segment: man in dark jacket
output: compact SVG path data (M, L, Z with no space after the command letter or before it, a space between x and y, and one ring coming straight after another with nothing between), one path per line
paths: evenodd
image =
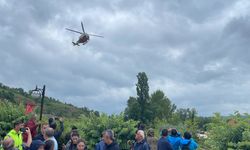
M168 142L166 137L168 136L168 130L167 129L163 129L162 132L162 136L159 140L157 146L157 150L173 150L169 142Z
M104 150L120 150L119 146L115 141L114 134L112 130L107 130L106 132L105 130L104 138L105 139L103 139L105 143Z
M135 140L136 138L136 141L134 145L134 150L150 150L150 146L148 144L145 139L145 134L143 130L138 130L136 133Z

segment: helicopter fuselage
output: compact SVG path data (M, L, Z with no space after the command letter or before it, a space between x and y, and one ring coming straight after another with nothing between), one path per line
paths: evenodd
M77 42L77 43L81 43L86 44L89 40L89 35L85 33L86 34L82 34L79 38Z

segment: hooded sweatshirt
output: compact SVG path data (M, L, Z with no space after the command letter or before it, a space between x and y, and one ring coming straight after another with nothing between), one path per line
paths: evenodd
M167 140L172 146L173 150L179 150L180 148L180 144L181 138L178 136L168 136Z
M180 141L180 145L182 148L184 145L187 145L190 142L190 144L189 145L190 150L196 150L198 148L198 144L193 139L183 139ZM191 141L191 142L190 141Z

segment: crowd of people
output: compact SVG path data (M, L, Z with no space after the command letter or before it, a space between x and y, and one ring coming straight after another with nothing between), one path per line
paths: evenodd
M64 138L67 143L60 145L58 143L59 139L61 136L64 129L63 119L50 118L47 123L40 124L40 132L41 133L37 134L37 129L39 125L36 122L34 118L31 118L25 125L22 120L15 121L13 124L13 128L5 137L1 144L2 145L0 149L7 150L56 150L60 149L65 150L87 150L87 146L85 140L81 138L79 133L77 127L73 126L69 134ZM144 129L138 128L135 134L135 140L129 141L128 143L130 146L129 150L195 150L198 146L196 142L192 139L192 135L188 132L184 132L183 136L175 129L162 129L160 135L161 135L160 139L155 137L153 129L149 129L146 136ZM95 150L120 150L119 144L116 141L114 132L109 129L102 132L101 140L95 146ZM56 120L60 121L60 129L56 129L57 125Z

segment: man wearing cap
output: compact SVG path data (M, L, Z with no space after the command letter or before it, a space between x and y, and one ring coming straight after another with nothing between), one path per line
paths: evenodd
M150 150L150 146L148 144L145 139L145 134L143 130L138 130L136 133L135 137L136 141L134 146L134 150Z

